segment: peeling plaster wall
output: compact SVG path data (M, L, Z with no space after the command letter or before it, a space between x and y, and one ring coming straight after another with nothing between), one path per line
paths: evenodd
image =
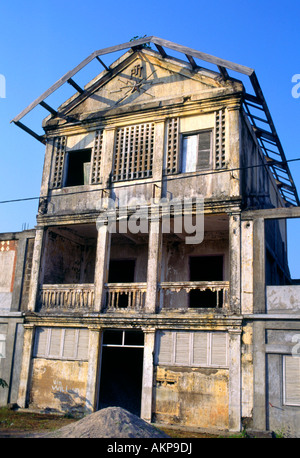
M88 367L88 362L59 360L52 360L40 358L34 358L32 365L32 371L31 386L29 400L29 407L35 409L52 409L60 412L79 413L83 413L86 400L86 391Z
M186 426L193 426L206 428L227 429L229 424L228 420L229 378L229 373L228 369L197 368L167 367L156 367L155 376L154 399L154 413L156 421L168 424L178 424Z

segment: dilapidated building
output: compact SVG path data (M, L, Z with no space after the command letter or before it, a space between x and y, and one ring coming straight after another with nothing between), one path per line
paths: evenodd
M12 121L45 144L45 157L36 230L28 306L25 314L23 355L18 403L22 407L76 412L93 411L109 405L119 405L149 421L193 427L240 431L244 422L254 429L268 429L267 423L261 420L261 410L266 417L265 386L260 386L256 378L262 367L256 357L266 358L264 336L255 341L255 335L264 331L256 324L265 320L265 277L274 285L291 285L287 256L286 220L275 221L265 237L262 220L253 216L254 210L298 206L299 200L283 151L254 70L154 37L148 37L95 52L61 79ZM43 122L44 133L39 135L23 124L23 118L39 105L50 112ZM47 98L65 84L73 86L75 93L54 110ZM75 77L92 62L103 66L103 71L86 85L81 86ZM115 53L117 57L109 64L104 60ZM247 78L251 90L236 75ZM298 401L295 416L297 425L300 407ZM294 329L299 328L299 322L294 321Z

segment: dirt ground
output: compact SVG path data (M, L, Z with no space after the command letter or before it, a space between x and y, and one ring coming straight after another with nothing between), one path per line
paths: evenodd
M37 413L29 411L17 410L11 410L5 407L0 409L0 438L12 438L35 437L46 433L55 431L78 420L75 419L53 414L41 413ZM206 434L198 432L189 432L178 429L159 428L172 438L216 438L217 436L210 434Z

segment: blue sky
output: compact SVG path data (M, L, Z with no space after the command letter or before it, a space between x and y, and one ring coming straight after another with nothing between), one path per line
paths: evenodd
M10 122L14 117L62 76L95 50L129 41L134 36L154 35L255 69L288 160L300 157L300 98L292 98L292 76L300 73L299 50L299 26L300 4L295 1L233 1L171 0L144 2L134 1L56 0L33 0L25 2L17 0L13 2L2 2L0 13L0 34L1 42L0 75L4 76L6 84L6 98L0 98L0 152L1 156L0 175L0 201L38 196L41 182L44 152L44 146ZM21 231L24 224L34 228L38 201L0 204L0 232ZM289 224L289 244L291 248L290 262L293 276L300 278L298 231L299 220ZM42 133L40 121L48 113L42 109L29 120L38 132ZM290 168L300 195L300 162L292 162Z

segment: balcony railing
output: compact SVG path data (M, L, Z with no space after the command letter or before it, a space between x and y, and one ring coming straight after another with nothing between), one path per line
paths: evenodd
M50 285L43 285L40 290L39 299L39 307L44 310L93 310L94 306L94 284L52 284Z
M108 312L118 310L143 310L145 306L146 293L147 289L147 283L109 283L105 285L106 293L106 297L105 310Z
M159 284L159 288L162 302L162 308L167 307L167 303L171 296L173 303L172 308L185 308L189 307L196 308L228 308L229 302L229 282L224 281L212 282L188 281L180 281L176 282L163 282ZM55 284L51 285L44 285L40 288L39 297L39 310L48 311L94 311L94 306L95 290L94 284ZM142 283L109 283L105 284L105 304L104 309L107 312L122 311L139 311L144 310L146 297L147 286L146 282ZM179 293L183 291L188 294L188 298L184 299L174 296L174 293Z
M229 281L216 281L212 282L204 281L179 281L177 282L164 282L160 283L160 289L163 294L163 302L165 303L166 296L170 293L179 293L183 291L189 294L188 302L187 306L194 308L221 308L225 309L228 308L229 302ZM178 303L176 308L181 308Z

